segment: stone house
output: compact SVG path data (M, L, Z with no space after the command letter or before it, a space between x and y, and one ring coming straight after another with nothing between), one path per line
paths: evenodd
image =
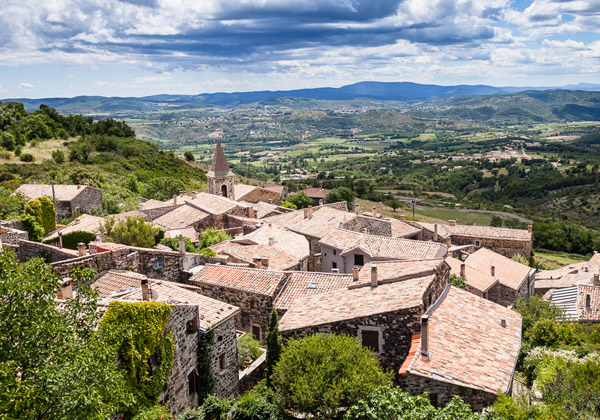
M600 271L600 255L595 251L589 261L574 263L564 266L554 270L542 270L535 273L535 295L539 296L543 296L552 289L560 289L575 286L578 284L591 284L594 275Z
M281 319L279 325L282 336L287 339L318 333L346 334L357 337L363 345L370 347L380 359L384 368L398 372L409 351L413 334L420 332L420 318L430 307L434 306L449 284L449 267L441 260L402 262L397 261L366 265L348 287L320 294L297 298L291 304Z
M238 183L234 183L234 199L237 201L243 201L253 203L260 202L264 202L279 205L281 198L281 194L266 188Z
M444 258L447 254L447 248L443 245L438 243L388 237L356 232L345 229L337 228L329 231L319 242L321 247L322 271L331 272L351 273L354 266L361 267L372 261L401 260L420 260Z
M448 224L435 224L419 222L407 222L417 227L422 228L422 232L418 239L445 243L449 245L460 246L472 245L477 249L484 247L511 259L516 253L529 258L532 247L533 238L531 225L527 230L487 226L465 225L456 224L456 221L450 220Z
M451 275L461 276L465 279L469 292L476 294L478 296L488 299L490 291L493 287L498 287L499 280L488 272L482 272L459 260L450 256L445 259L451 270Z
M450 287L445 291L439 302L429 308L422 316L420 330L413 335L409 354L399 370L399 383L403 390L418 396L427 391L434 405L445 405L451 400L453 395L458 395L477 412L494 403L499 392L510 394L521 343L521 316L516 312L458 288Z
M212 331L213 341L211 349L212 371L215 382L212 393L221 398L237 396L239 391L239 377L237 359L237 346L235 318L239 311L237 307L199 294L197 289L179 285L165 281L152 281L138 274L121 271L109 271L98 279L92 286L98 288L105 297L100 302L100 307L107 307L111 301L139 302L146 301L162 302L171 305L171 312L167 328L173 332L175 348L172 369L167 381L167 389L160 394L159 403L170 405L171 413L175 416L180 415L188 406L199 406L198 395L199 390L198 375L198 348L200 336Z
M11 245L15 246L19 244L19 240L28 240L28 234L26 231L9 227L8 225L0 224L0 251L2 248L2 244Z
M597 271L592 277L591 280L583 282L571 287L562 288L553 290L550 299L552 303L562 309L563 312L558 320L562 321L589 322L597 323L600 322L600 275Z
M88 185L58 185L36 184L23 184L14 192L28 199L34 199L43 196L49 197L55 204L56 212L59 218L70 218L75 212L88 213L93 210L101 212L103 208L102 205L102 190Z
M331 190L327 189L314 187L310 187L305 189L301 191L313 200L313 206L322 205L326 197Z
M289 194L289 192L286 186L282 185L277 185L275 186L268 186L264 187L264 189L277 193L279 197L279 202L287 200L287 198Z
M417 239L423 230L404 221L393 218L385 218L378 216L374 207L370 215L363 213L358 213L356 217L346 222L342 227L345 229L356 232L367 233L380 236L404 238L412 238ZM358 205L354 206L358 209Z
M159 216L159 217L152 219L152 224L166 230L177 230L191 227L200 232L204 220L210 217L209 214L193 206L184 203Z

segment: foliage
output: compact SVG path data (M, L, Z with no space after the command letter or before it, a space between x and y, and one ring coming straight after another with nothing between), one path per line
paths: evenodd
M562 310L550 302L544 300L537 296L533 296L527 299L520 299L516 304L516 309L522 316L522 322L523 332L527 331L539 320L545 319L550 320L554 320L562 315Z
M16 194L12 195L12 191L6 188L0 187L0 220L6 220L17 217L23 213L25 207L26 201L20 194Z
M339 407L348 407L364 398L378 386L390 383L391 374L382 371L378 360L368 348L362 348L357 338L346 336L336 336L310 335L304 338L290 340L284 349L272 375L275 403L280 409L332 419L336 416Z
M25 213L34 216L38 224L44 228L44 235L56 229L56 212L51 199L45 196L41 196L31 200L29 200L25 206Z
M229 412L234 402L230 399L220 399L213 395L209 395L204 401L202 405L201 410L206 420L210 420L225 419L225 415Z
M251 334L245 334L237 340L238 350L238 366L239 370L243 370L258 358L263 352L260 347L260 342L254 339Z
M520 263L524 265L529 265L529 260L520 254L514 254L512 258L513 260Z
M401 205L400 201L394 197L392 199L387 202L387 205L392 208L394 212L398 209Z
M333 203L337 202L346 201L348 206L348 210L354 210L354 204L355 194L350 188L346 187L341 187L333 189L329 192L325 199L325 203Z
M29 240L36 241L41 241L45 233L43 226L39 224L35 216L28 214L24 214L17 219L22 222L24 226L28 233Z
M205 247L205 248L200 249L200 254L210 257L213 257L217 255L217 253L210 248Z
M581 339L578 336L575 331L576 325L565 323L559 323L552 319L539 319L529 330L525 331L524 340L528 345L531 348L540 346L545 347L555 348L561 345L569 346L579 344Z
M413 396L394 386L382 386L377 388L365 398L360 400L350 407L343 419L348 420L409 420L416 419L439 420L472 420L483 419L481 415L473 413L468 405L456 396L443 408L437 409L432 406L429 397L425 394L418 396Z
M63 235L62 244L64 248L76 250L79 243L83 243L88 244L96 239L96 235L93 233L85 231L74 231ZM54 244L58 243L58 236L49 240L44 241L44 243L50 243Z
M503 223L503 222L502 218L496 215L494 215L491 217L490 226L498 227L502 227Z
M146 198L149 198L164 201L168 200L182 191L185 190L185 184L180 180L173 177L161 177L150 180L147 184L145 194Z
M155 405L155 406L145 409L139 412L132 420L160 420L172 418L170 411L169 405L164 406L162 405Z
M212 246L222 242L227 241L233 238L224 231L212 229L213 228L208 228L201 233L200 240L200 244L199 249L208 248Z
M106 241L122 244L130 246L149 248L153 247L156 243L156 238L159 234L160 229L154 227L146 222L142 216L138 217L129 216L118 221L113 217L108 217L100 228L100 233Z
M450 283L451 285L459 288L464 290L468 290L468 286L466 282L466 279L462 276L451 274L450 277Z
M96 278L91 270L84 268L72 270L70 275L79 286L73 299L62 302L60 309L55 299L60 280L47 264L38 259L31 259L25 263L19 263L11 251L0 252L0 340L0 417L9 420L84 418L89 419L111 418L121 403L132 403L131 398L124 390L124 381L115 364L116 352L105 346L106 335L96 333L95 329L100 316L96 304L98 293L85 285Z
M189 162L194 162L195 160L195 158L192 152L188 151L187 150L184 154L185 159Z
M55 163L60 164L64 163L65 159L65 156L62 150L56 150L52 152L51 156Z
M197 392L200 404L202 404L212 391L216 381L212 369L212 348L214 341L214 331L212 328L211 330L198 334L198 348L197 352L198 362L197 367L198 375Z
M179 251L179 238L175 237L176 238L163 238L159 243L168 247L175 251ZM198 252L195 246L192 242L188 237L184 237L185 248L186 252L193 253Z
M133 303L113 301L109 306L107 311L99 326L99 331L112 333L107 345L116 350L127 384L127 390L135 398L136 406L125 405L120 409L129 416L134 415L139 408L153 406L157 402L159 394L166 386L173 362L174 348L173 335L171 331L166 331L172 306L158 302L145 302Z
M278 316L276 308L273 307L270 317L266 339L267 345L267 350L265 367L265 371L267 386L271 386L271 376L273 373L274 368L281 356L282 348L282 340L278 328Z
M19 155L19 160L23 162L31 162L35 161L35 158L32 154L28 153L23 153Z
M280 204L281 207L288 208L293 210L297 210L297 206L294 204L288 201L281 201Z
M288 195L287 200L287 201L296 207L296 209L300 209L309 207L313 205L313 200L307 196L304 192L300 192L292 195Z
M277 420L282 419L282 415L276 406L269 401L266 396L255 390L250 390L241 396L234 404L228 416L228 419L235 420Z
M490 415L487 417L491 420L530 420L534 419L543 420L549 420L553 418L548 412L547 408L542 405L532 405L520 398L511 398L510 396L503 394L498 394L496 401L490 410Z

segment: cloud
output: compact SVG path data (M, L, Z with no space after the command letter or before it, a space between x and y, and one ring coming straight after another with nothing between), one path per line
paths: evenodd
M32 84L24 82L23 82L18 85L19 90L20 89L22 89L26 91L30 91L36 87Z

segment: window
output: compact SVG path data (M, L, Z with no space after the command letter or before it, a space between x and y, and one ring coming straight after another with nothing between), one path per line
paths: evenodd
M587 294L586 297L586 304L585 306L587 310L590 310L591 302L591 298L590 294Z
M367 330L362 330L362 346L369 348L374 352L379 352L379 331Z
M354 265L357 266L363 266L364 264L364 255L360 254L354 254Z
M261 330L260 326L254 325L252 325L252 334L253 338L260 341L261 339Z
M437 407L439 404L438 394L436 393L430 393L429 395L430 401L432 405Z
M189 395L192 395L197 392L198 378L196 373L195 370L188 374L188 383Z
M219 356L219 370L220 372L225 370L226 368L226 362L225 353L224 353Z
M335 269L337 268L337 262L332 262L332 268Z
M314 282L310 282L312 283L309 283L308 288L309 289L313 290L317 288L318 283Z
M337 255L337 250L333 249L333 255Z
M481 241L480 240L476 240L475 242L475 246L478 247L482 246L481 245Z

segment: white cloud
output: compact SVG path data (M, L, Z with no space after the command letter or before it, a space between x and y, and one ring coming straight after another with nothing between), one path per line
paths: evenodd
M32 84L24 82L23 82L18 85L19 90L20 89L24 89L22 90L30 91L36 87Z

